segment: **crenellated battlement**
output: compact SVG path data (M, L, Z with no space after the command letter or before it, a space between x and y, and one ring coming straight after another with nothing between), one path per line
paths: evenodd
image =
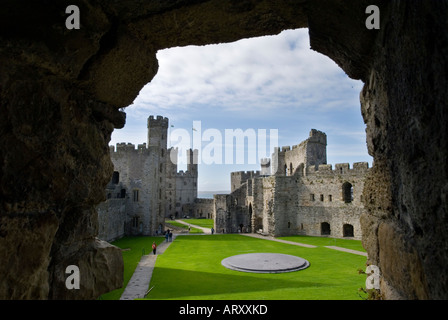
M148 128L151 127L161 126L162 127L168 127L169 119L166 117L162 117L164 116L157 115L156 118L152 115L148 117Z
M129 143L117 143L115 148L112 144L109 148L111 154L133 153L149 153L149 149L146 144L147 143L139 144L138 143L137 148L136 148L135 144Z
M259 170L256 171L242 171L232 172L231 175L234 176L239 176L249 178L250 178L261 175Z
M337 174L341 175L350 174L361 174L365 173L369 170L369 166L368 162L355 162L351 169L349 163L343 163L335 164L334 171L331 164L323 164L319 165L317 169L313 166L307 168L307 175L318 174L332 174L336 175Z

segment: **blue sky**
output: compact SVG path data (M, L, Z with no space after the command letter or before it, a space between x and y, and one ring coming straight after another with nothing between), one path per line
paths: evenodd
M126 108L127 120L124 128L114 131L110 144L129 142L136 145L147 141L147 119L149 115L161 115L170 119L170 132L178 132L182 128L191 134L194 121L200 121L202 138L204 133L220 132L222 137L222 164L199 164L199 191L219 191L230 190L230 172L244 170L259 170L259 164L248 163L247 155L245 164L225 163L225 130L253 130L256 134L265 128L268 135L266 153L271 154L273 146L269 147L269 133L278 130L278 146L292 146L308 138L310 129L323 130L327 135L327 162L331 164L364 161L372 165L372 157L367 154L365 129L360 110L359 94L362 88L362 82L350 79L331 59L310 49L308 29L285 30L280 35L240 40L234 43L203 46L192 46L162 50L157 53L159 71L152 81L142 89L132 105ZM213 146L217 150L215 139L201 142L202 149ZM185 165L179 163L179 170L185 169Z

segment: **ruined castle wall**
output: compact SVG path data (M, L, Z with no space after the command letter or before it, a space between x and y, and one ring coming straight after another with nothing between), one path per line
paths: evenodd
M166 192L165 195L166 199L165 212L165 218L171 217L178 218L177 214L179 214L176 210L176 191L177 187L176 183L177 167L177 161L171 161L178 159L178 148L170 148L167 152L166 171L165 184L165 188Z
M135 234L152 235L163 221L164 215L160 217L162 211L165 207L165 199L164 186L160 178L163 173L164 168L163 163L160 158L160 149L157 147L151 147L147 148L146 145L139 145L137 149L131 144L118 144L116 152L111 152L111 158L114 165L114 170L120 172L120 179L126 187L126 192L127 202L126 211L127 217L130 221L126 226L128 234Z
M271 192L273 196L273 202L272 209L266 213L268 213L267 221L269 222L268 233L273 236L282 236L287 234L291 227L290 222L290 215L296 216L298 211L298 184L299 178L286 176L279 176L275 178L275 186Z
M249 180L260 176L261 172L259 171L240 171L236 172L232 172L231 175L231 193L240 188L243 184Z
M364 212L362 195L365 177L369 167L367 163L355 163L351 170L348 164L336 164L334 171L331 165L320 165L317 171L313 167L307 171L306 177L278 177L276 184L276 199L280 204L276 206L275 235L285 235L304 234L309 235L339 237L346 237L361 239L360 215ZM284 201L290 201L288 205L280 205Z
M214 219L214 199L202 198L196 198L193 205L193 213L195 218L199 218Z
M251 218L252 232L263 232L263 223L264 201L264 196L263 187L265 178L257 178L253 179L252 188L252 196L250 197L247 205L249 214L252 213Z
M229 216L227 208L228 206L228 200L231 196L227 194L215 194L214 197L214 211L215 213L214 218L214 222L215 228L217 233L226 233L230 228L230 226L228 226Z
M175 176L176 188L176 206L175 208L181 218L185 215L193 216L193 212L189 210L184 210L185 205L192 205L197 196L197 176L192 174L191 172L185 172L181 171Z
M275 148L272 158L272 170L276 176L280 176L303 175L303 167L316 166L322 164L326 164L326 147L327 141L325 133L312 128L309 134L309 138L294 146L285 146L281 148Z
M263 201L260 205L262 206L262 214L263 218L262 225L263 233L272 235L275 233L274 228L275 225L274 220L275 215L274 214L275 211L274 208L275 188L276 182L275 176L271 176L262 179L262 183L263 183L262 187Z

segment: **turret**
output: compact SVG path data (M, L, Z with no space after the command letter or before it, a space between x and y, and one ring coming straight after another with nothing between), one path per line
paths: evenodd
M187 171L189 171L191 175L197 176L198 172L198 151L196 148L193 152L192 149L188 149L190 150L187 150Z
M167 148L167 138L168 122L168 118L159 116L155 119L153 115L148 118L147 128L148 126L148 147L152 147L156 146L162 148L165 152Z

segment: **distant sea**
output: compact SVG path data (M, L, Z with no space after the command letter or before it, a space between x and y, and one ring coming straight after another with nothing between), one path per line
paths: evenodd
M216 194L228 194L231 192L229 191L198 191L198 198L206 198L213 199L213 195Z

